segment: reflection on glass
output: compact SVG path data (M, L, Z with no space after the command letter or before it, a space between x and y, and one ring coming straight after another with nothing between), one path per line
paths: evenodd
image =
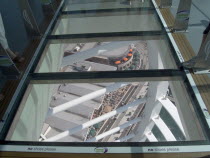
M162 30L161 25L154 11L148 11L150 10L146 11L132 11L116 12L96 13L69 15L64 15L60 17L58 21L52 34L54 35L71 34L93 33L98 33L119 32L124 32L145 31L160 31Z
M205 140L203 132L193 108L192 103L182 81L171 81L141 82L137 82L83 83L47 84L30 84L25 94L7 137L7 140L30 141L68 142L142 142L147 141L151 142L164 141L184 141Z
M54 44L50 44L47 46L38 66L36 72L73 72L96 71L112 71L135 70L158 69L165 69L176 68L176 66L169 45L166 40L162 37L156 38L157 39L151 40L137 40L113 41L100 42L96 40L92 42L84 42L80 43L78 39L78 43Z
M87 1L73 1L69 0L69 2L68 0L64 9L64 11L69 11L88 10L105 9L111 9L128 8L138 8L151 7L151 4L149 0L144 0L143 2L140 0L134 0L130 1L126 0L116 1L115 0L109 1Z

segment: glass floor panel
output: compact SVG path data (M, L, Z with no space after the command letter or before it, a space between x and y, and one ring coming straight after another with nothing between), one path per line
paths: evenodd
M21 102L13 123L10 129L6 139L14 141L22 141L77 142L139 142L149 139L150 142L181 141L191 141L206 140L205 135L199 121L197 113L193 109L195 104L190 97L185 84L182 80L166 81L138 81L138 78L134 82L102 82L95 82L75 83L71 82L58 84L33 84L33 81L28 87Z
M51 41L47 44L43 54L39 63L35 71L36 73L59 72L78 72L101 71L112 71L135 70L162 69L178 69L174 59L174 53L170 45L165 36L153 36L137 37L139 36L125 37L121 36L121 37L94 38L92 39L88 38L74 39L66 41L55 41L59 43L54 43Z
M147 31L161 31L162 29L161 25L154 11L148 11L150 10L146 11L127 11L121 12L99 13L78 14L74 15L64 15L60 17L56 25L52 34L55 35L75 34L94 33L101 33L122 32Z
M68 1L63 11L79 11L88 10L105 9L111 9L128 8L143 8L152 7L151 2L147 0L146 0L143 2L142 2L139 0L134 0L130 2L125 0L120 0L116 1L108 1L100 2L102 1L95 2L97 1L92 2L78 1Z
M180 152L185 153L197 151L209 151L209 128L207 120L208 114L192 77L181 65L182 56L173 38L164 28L156 9L150 0L142 2L137 0L126 1L122 0L70 0L60 6L39 45L15 93L0 125L1 130L0 137L4 144L14 145L11 151L19 151L36 152L96 153L103 152L109 147L114 147L118 149L109 148L109 153L169 153Z

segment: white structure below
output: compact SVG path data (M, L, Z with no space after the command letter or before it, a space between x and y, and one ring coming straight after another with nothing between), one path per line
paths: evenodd
M124 83L116 83L114 84L113 84L107 87L96 91L91 93L78 98L63 104L56 107L52 108L49 109L47 117L48 117L57 113L68 109L72 107L80 104L87 101L98 97L106 93L108 93L116 90L128 84Z
M183 126L182 125L181 120L179 116L178 111L174 104L167 98L166 98L163 97L158 99L161 103L163 106L168 112L179 127L182 132L184 136L186 136L184 130Z
M152 119L155 123L156 125L164 136L167 141L176 141L176 139L172 133L171 132L169 128L168 127L160 117L161 116L155 116L157 117L153 117Z
M94 142L99 140L105 137L115 133L121 130L122 129L124 129L128 127L141 121L141 118L137 118L135 119L130 121L122 125L121 125L118 127L112 129L99 135L88 140L85 141L87 142Z
M45 140L46 141L50 142L53 141L57 141L62 138L67 137L65 136L71 135L84 129L89 127L93 125L109 118L115 115L123 112L133 107L137 106L146 102L146 99L141 99L137 100L127 105L117 109L113 111L103 115L99 117L89 121L83 124L77 126L71 129L65 131L55 136Z
M148 131L150 132L145 133L146 138L151 142L158 142L157 138L156 138L152 132L153 131Z
M141 124L138 128L136 132L137 134L132 138L132 142L141 141L146 141L147 138L150 141L154 141L154 142L158 141L155 136L154 133L151 132L154 126L156 125L167 141L176 141L176 139L174 135L173 135L171 131L165 123L163 119L159 116L162 108L165 108L174 120L179 127L183 134L185 135L182 124L180 120L178 112L176 108L178 108L168 99L164 100L167 94L170 85L168 81L162 81L158 82L149 82L147 97L147 100L143 114ZM169 67L172 66L168 62L164 62L162 61L166 61L167 58L171 58L166 54L164 55L165 52L161 52L161 51L158 46L160 43L156 41L150 41L147 43L148 49L148 57L150 62L149 63L149 68L152 69L158 68L159 69L164 69L165 67ZM156 58L154 58L154 53L156 54Z
M116 142L123 142L134 137L136 135L133 133L131 134L130 134L115 141Z

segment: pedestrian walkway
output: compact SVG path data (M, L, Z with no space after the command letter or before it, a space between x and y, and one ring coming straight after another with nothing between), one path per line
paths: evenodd
M204 102L207 107L209 112L210 112L210 77L209 79L208 75L196 75L190 74L192 75L197 87L198 87L200 93ZM192 58L196 54L186 36L184 33L172 33L173 37L185 61L186 61ZM161 12L163 17L165 20L168 26L172 26L174 22L174 17L169 8L163 8L165 9L160 9ZM157 0L157 4L159 4L160 0ZM194 38L193 40L195 40Z

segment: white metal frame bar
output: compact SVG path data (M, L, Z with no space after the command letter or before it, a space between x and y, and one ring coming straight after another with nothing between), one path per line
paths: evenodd
M113 84L107 87L93 92L80 97L76 99L70 101L66 103L60 105L53 108L50 108L48 112L47 117L51 117L49 116L54 115L59 112L64 111L70 108L78 105L84 102L100 96L106 93L108 93L116 90L128 84L122 83L116 83L114 84Z
M121 130L122 129L124 129L128 127L141 121L141 118L137 118L135 119L130 121L117 127L110 130L94 137L85 141L86 142L95 142L105 137L115 133Z
M168 127L165 123L161 118L159 115L157 116L152 118L152 119L161 132L164 136L167 141L176 141L176 139Z
M94 119L82 124L70 129L63 132L45 140L46 141L50 142L60 140L60 139L73 134L78 132L95 124L102 121L107 119L111 117L116 115L117 114L121 113L131 108L139 105L146 102L146 99L141 99L137 100L129 104L127 104L127 105L110 112Z
M182 125L181 120L179 116L178 111L174 104L167 98L161 97L163 98L160 98L158 99L163 106L168 112L179 127L182 132L185 137L186 135L184 129Z
M153 131L148 131L150 132L145 133L146 138L151 142L158 142L157 138L155 136L152 132Z

